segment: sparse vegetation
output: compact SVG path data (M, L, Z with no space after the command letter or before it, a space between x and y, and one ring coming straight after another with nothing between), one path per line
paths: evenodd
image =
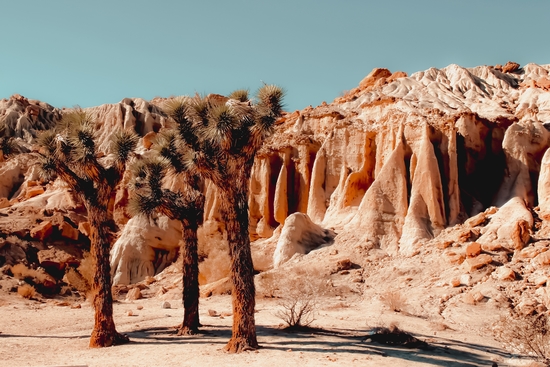
M275 315L286 323L289 328L295 328L306 327L312 324L315 319L318 309L318 300L323 294L323 286L319 277L315 277L310 273L304 273L295 278L286 277L279 282L279 289L280 299L278 304L281 308Z
M380 295L380 299L382 303L392 311L397 312L403 312L407 304L407 301L399 291L395 290L389 290Z
M35 297L36 293L34 286L28 284L24 284L20 286L19 286L17 290L17 293L22 297L28 299Z
M117 332L113 318L111 283L111 273L109 256L112 240L111 233L115 226L112 217L112 208L109 204L117 186L120 182L128 162L138 142L138 137L134 132L123 130L112 133L111 156L110 164L98 158L103 153L98 151L96 140L96 122L84 110L76 109L65 113L61 122L56 130L46 131L39 137L39 166L42 178L47 181L58 178L68 185L86 208L90 226L91 256L94 267L94 274L92 280L92 289L94 294L95 322L90 341L90 347L104 347L129 341L127 337Z
M492 329L497 340L502 343L505 348L514 353L518 353L529 356L546 365L550 366L550 321L547 313L539 314L521 315L513 311L509 317L502 316Z

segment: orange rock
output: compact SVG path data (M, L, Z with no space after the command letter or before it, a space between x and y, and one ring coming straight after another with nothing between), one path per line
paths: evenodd
M28 187L25 195L26 199L28 199L39 195L43 193L44 193L44 188L41 186L35 186L31 187Z
M59 230L61 234L62 237L73 240L78 240L79 235L79 231L68 223L66 222L62 222L59 226Z
M2 209L10 206L10 202L7 198L3 197L1 198L0 199L0 209Z
M499 251L503 249L503 247L500 243L496 242L492 242L483 244L482 245L481 247L483 251Z
M533 260L537 265L549 265L550 263L550 251L546 251L536 256Z
M378 79L391 77L392 73L387 69L383 68L376 68L371 71L368 76L367 76L360 82L359 87L361 89L366 89L366 88L374 86L374 85Z
M476 242L473 242L466 246L466 256L469 257L475 257L481 253L481 246L480 244Z
M400 71L396 71L398 72L394 72L391 76L386 79L387 83L390 83L400 78L403 78L408 76L406 72Z
M516 276L514 271L511 269L505 266L500 266L502 267L497 268L494 272L495 277L500 280L515 280Z
M69 264L78 265L79 261L75 259L72 255L60 249L54 247L46 250L42 250L38 251L37 255L40 265L45 268L55 268L58 270L66 269L64 268Z
M544 77L540 78L536 81L536 86L547 91L550 91L550 81L548 78Z
M42 241L43 241L51 235L53 231L53 226L51 222L49 221L44 221L30 231L30 236L35 239Z
M137 287L136 287L132 289L127 293L126 300L137 300L143 297L142 296L140 289Z
M505 73L509 73L517 71L520 67L520 64L519 64L515 62L508 61L502 68L502 72Z
M481 254L477 256L472 258L466 258L464 261L463 265L466 271L471 272L472 272L482 267L491 263L492 262L492 258L490 255L486 254Z
M152 131L143 136L142 141L143 145L145 149L150 149L153 144L153 140L154 140L157 134L153 131Z
M89 237L90 233L90 223L88 222L80 222L78 226L78 230L84 235Z

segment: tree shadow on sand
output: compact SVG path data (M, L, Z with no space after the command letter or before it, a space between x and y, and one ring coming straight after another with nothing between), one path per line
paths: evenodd
M469 366L492 365L494 361L509 358L510 354L500 349L466 342L432 336L404 333L393 333L385 334L376 329L355 330L347 329L324 329L307 327L285 329L275 326L265 326L257 325L257 332L260 344L260 350L270 350L330 354L335 358L343 354L351 354L390 357L412 362L431 364L435 366ZM177 336L177 331L175 327L158 327L138 329L128 333L133 344L161 344L166 343L181 344L211 345L219 349L223 348L231 336L231 326L204 325L199 334L187 336Z

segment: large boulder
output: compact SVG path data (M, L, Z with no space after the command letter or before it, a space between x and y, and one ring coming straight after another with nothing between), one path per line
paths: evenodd
M181 226L179 222L171 220L163 216L153 220L139 214L128 221L111 250L111 267L113 275L113 284L132 284L143 280L148 276L153 276L175 260L178 252L181 235Z
M311 221L307 214L301 213L294 213L286 218L273 256L273 265L275 269L290 259L295 254L305 254L323 245L331 243L335 237L335 233L330 230L324 229Z

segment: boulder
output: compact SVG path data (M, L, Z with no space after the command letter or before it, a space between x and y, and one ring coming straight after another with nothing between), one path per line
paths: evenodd
M490 264L492 262L492 258L490 255L486 254L481 254L477 256L470 258L466 258L463 263L463 266L465 270L471 273L472 272L485 266L486 265Z
M322 228L311 221L307 214L301 213L294 213L286 218L273 256L273 267L277 268L290 259L295 253L304 254L323 245L332 243L336 233Z
M50 237L53 232L53 226L51 222L49 221L44 221L35 227L30 231L30 235L31 237L40 241L44 241L46 239Z
M79 237L79 231L67 222L63 221L59 226L58 228L59 228L60 235L64 238L76 241Z

